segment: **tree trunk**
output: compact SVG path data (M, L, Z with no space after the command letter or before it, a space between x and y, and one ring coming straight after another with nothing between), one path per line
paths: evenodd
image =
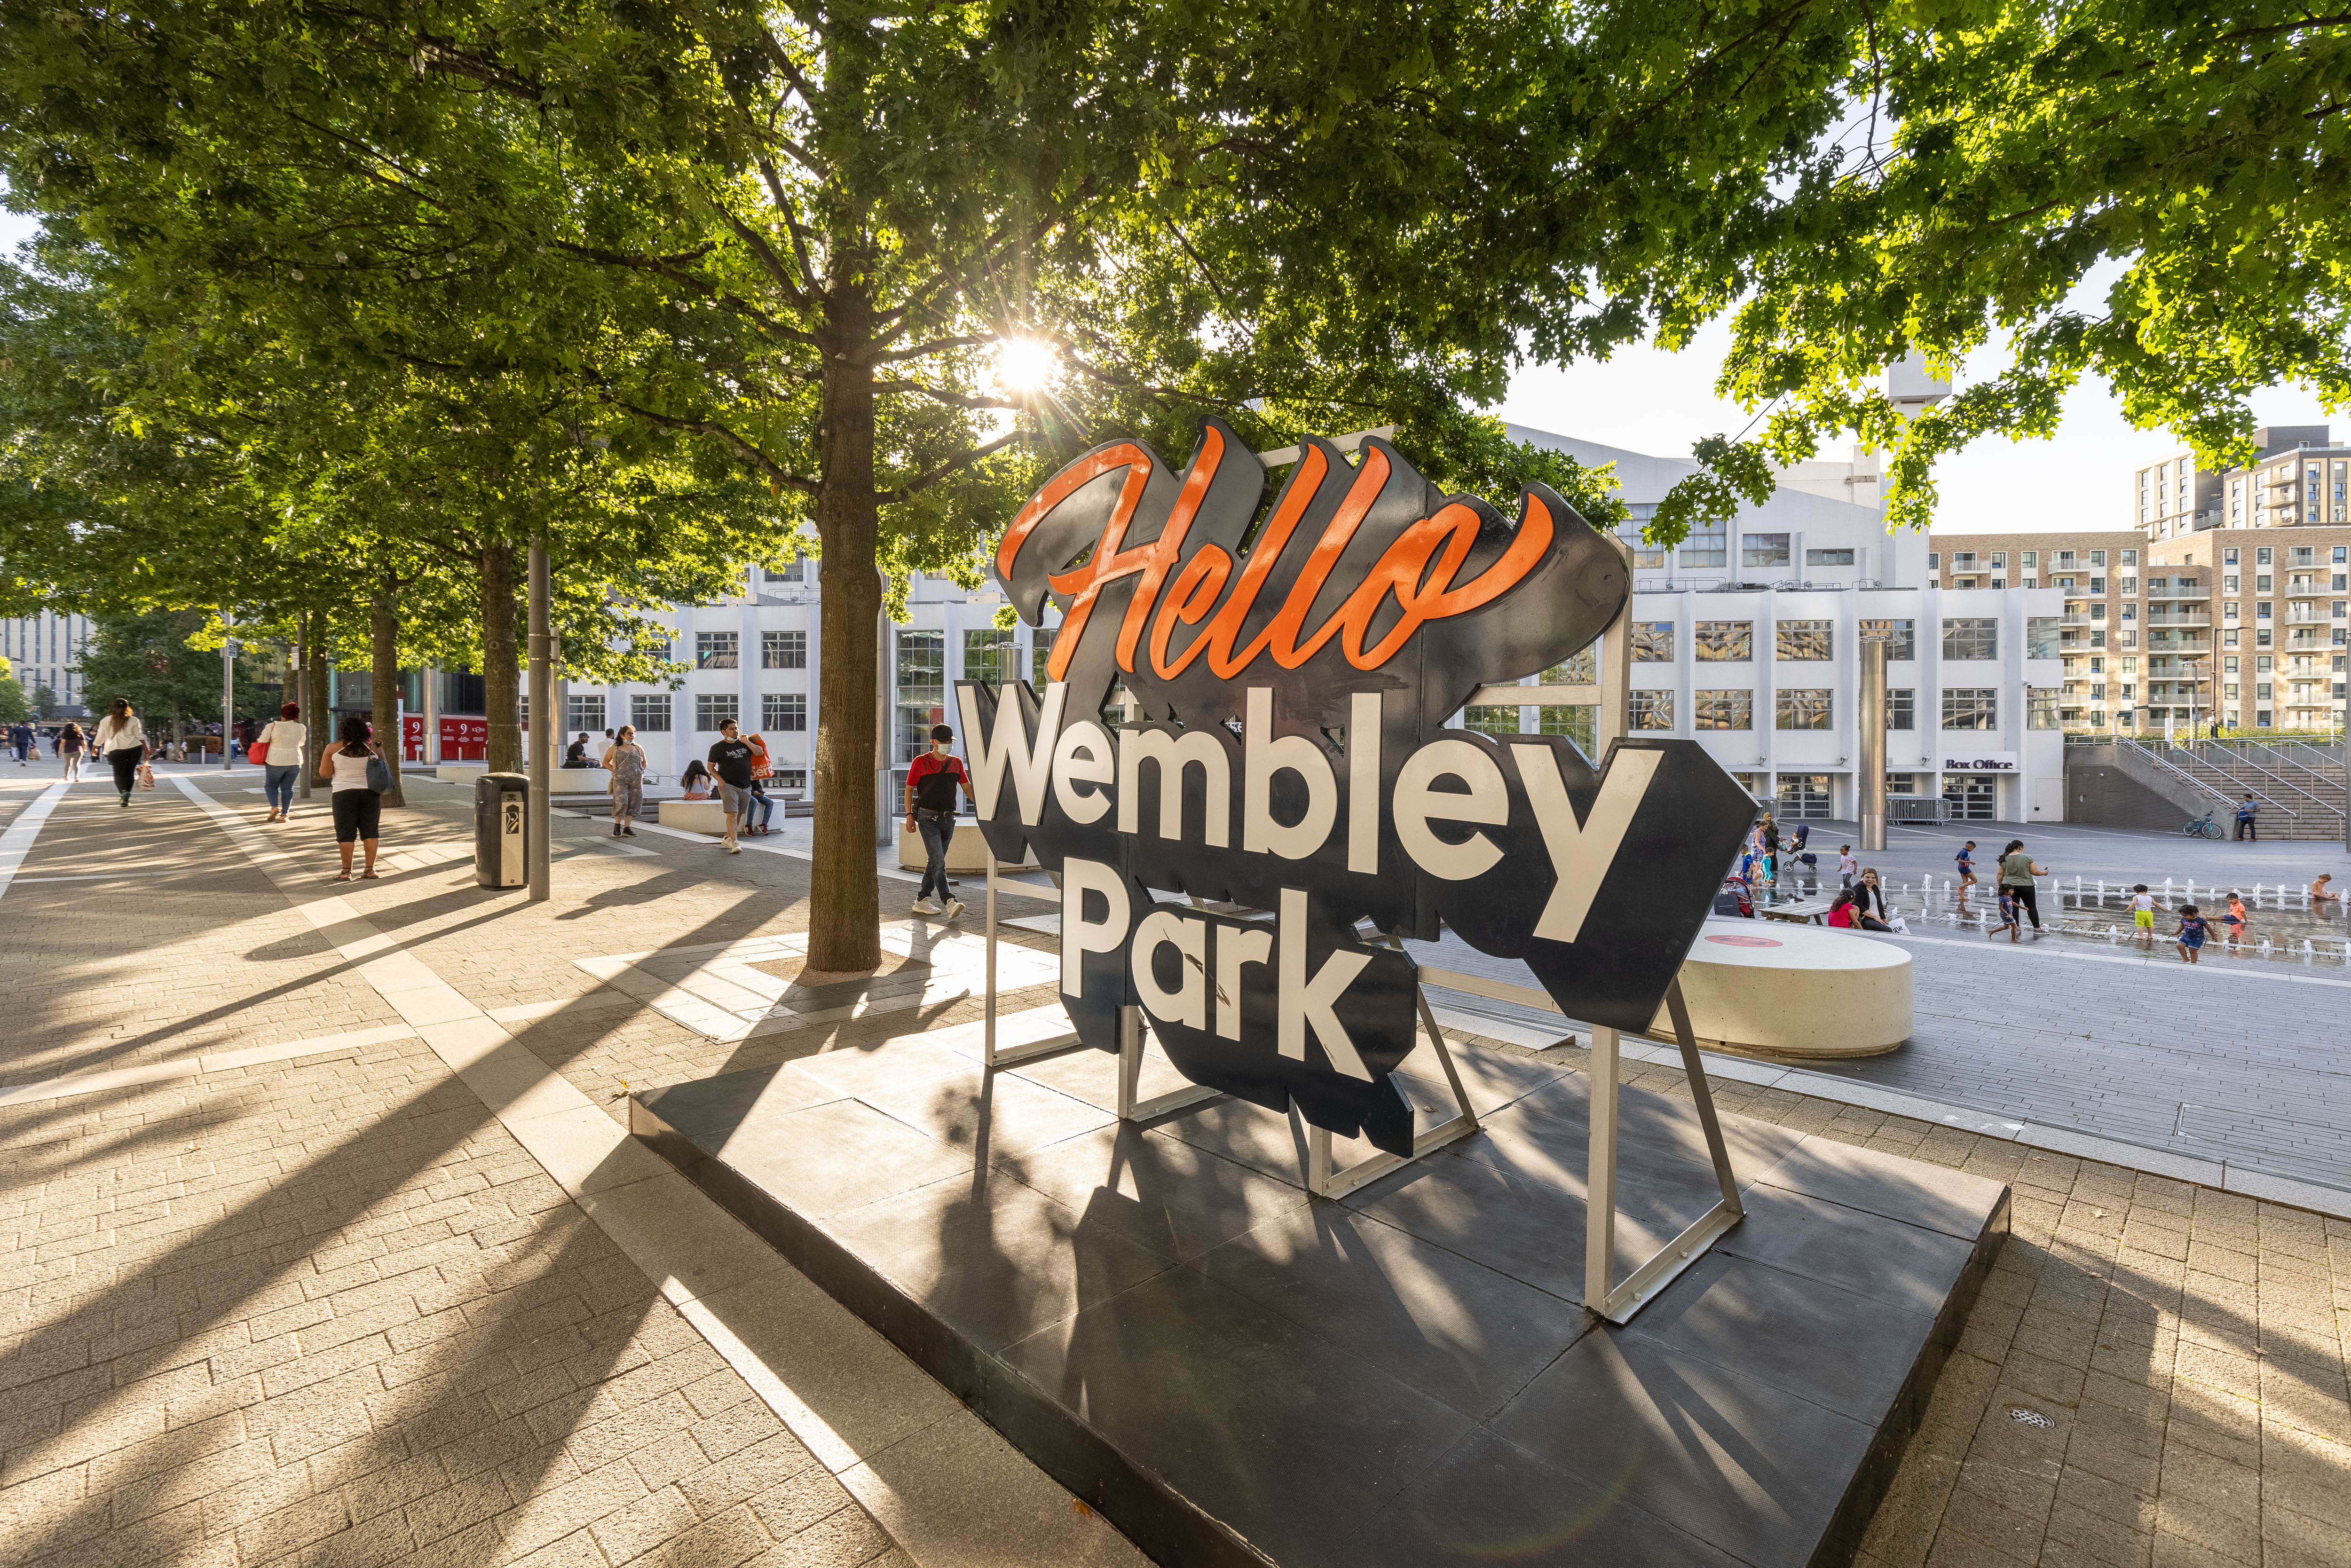
M376 747L392 770L392 787L382 798L382 805L399 807L405 805L401 776L401 758L403 747L400 727L397 643L397 589L388 573L371 598L371 629L372 688L371 720Z
M522 768L522 743L519 723L519 676L516 622L516 588L512 546L493 542L481 548L483 674L487 726L486 763L491 771L514 772Z
M313 610L306 619L308 693L304 699L304 718L307 722L306 754L299 789L304 798L310 796L319 758L332 737L333 716L329 708L331 659L328 651L330 644L329 613L322 610Z
M808 967L819 970L852 971L880 963L878 882L873 828L877 818L877 621L883 599L877 575L878 508L874 493L872 371L862 360L871 324L872 302L855 285L836 287L829 302L820 442L821 479L814 511L824 562L820 625L822 662L813 787L817 829L814 838Z

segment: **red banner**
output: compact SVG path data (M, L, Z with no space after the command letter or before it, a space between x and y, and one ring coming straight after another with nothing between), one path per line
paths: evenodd
M420 763L423 761L424 723L423 715L408 714L402 716L402 763Z
M486 761L487 732L486 716L442 715L440 720L441 759L446 761Z

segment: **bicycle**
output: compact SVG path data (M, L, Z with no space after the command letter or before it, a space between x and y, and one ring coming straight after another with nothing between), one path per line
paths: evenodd
M2182 831L2185 837L2212 840L2222 840L2226 838L2226 830L2222 825L2215 821L2211 811L2208 811L2203 817L2189 821L2183 826Z

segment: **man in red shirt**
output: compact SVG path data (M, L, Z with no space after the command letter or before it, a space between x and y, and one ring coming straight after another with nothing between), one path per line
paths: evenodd
M951 896L946 871L946 846L955 830L956 791L959 786L967 799L973 797L966 765L951 753L952 728L943 724L932 727L930 749L912 761L907 779L907 826L920 832L927 856L925 873L911 912L920 915L945 915L950 921L963 912L964 904ZM935 885L938 903L931 902Z

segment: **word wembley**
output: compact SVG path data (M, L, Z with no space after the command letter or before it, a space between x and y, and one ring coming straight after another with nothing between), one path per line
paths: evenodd
M1111 441L1064 467L1019 512L998 549L993 571L1022 618L1040 625L1048 601L1061 612L1041 696L1026 682L957 685L981 829L1000 861L1036 856L1062 886L1061 992L1081 1040L1114 1051L1119 1009L1140 1007L1176 1067L1192 1080L1398 1154L1410 1150L1413 1114L1390 1075L1415 1045L1416 965L1390 937L1431 942L1447 931L1484 954L1523 961L1567 1014L1635 1030L1649 1026L1753 810L1750 799L1693 741L1620 740L1598 768L1565 736L1482 736L1444 727L1476 688L1547 670L1590 644L1623 610L1629 591L1622 555L1547 486L1530 486L1514 525L1476 497L1440 495L1385 441L1367 441L1358 463L1311 438L1261 522L1266 466L1214 419L1180 475L1138 442Z

